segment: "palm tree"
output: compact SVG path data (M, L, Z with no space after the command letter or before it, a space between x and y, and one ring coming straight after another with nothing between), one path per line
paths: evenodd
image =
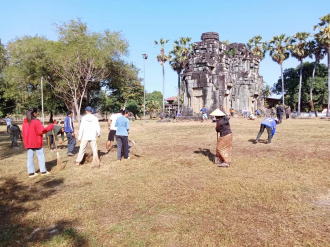
M317 29L319 29L319 33L317 34L319 41L325 48L327 52L328 58L328 103L327 114L329 117L330 111L330 14L328 14L320 18L321 22L317 25L314 26L314 30Z
M264 99L264 107L266 102L266 101L265 99L272 95L272 91L269 85L265 85L267 86L262 90L262 94ZM264 84L266 83L264 82L263 82Z
M255 36L249 40L247 44L247 47L251 50L254 55L260 58L261 61L265 56L265 54L267 50L267 42L261 42L262 38L262 36Z
M286 37L286 36L287 35L283 34L278 36L274 36L271 40L268 45L268 49L270 52L270 57L271 55L273 61L277 62L280 66L281 68L282 88L282 100L283 104L285 104L284 97L284 84L283 67L282 65L285 59L289 58L288 46L290 39L290 37Z
M298 116L300 115L301 109L301 95L302 75L303 63L303 59L310 55L309 43L307 40L308 37L310 37L310 33L304 32L298 32L291 38L289 48L292 56L296 58L300 61L300 77L299 84L298 105Z
M181 89L180 76L182 71L184 67L184 62L188 57L188 55L191 51L191 45L187 44L190 42L191 38L187 37L186 38L182 37L180 39L175 41L174 43L173 50L169 52L171 53L169 54L174 56L173 57L171 56L169 62L173 70L177 72L178 76L178 112L180 112L180 101Z
M164 115L165 107L165 88L165 71L164 66L166 62L167 61L169 60L169 56L166 55L165 52L164 48L165 44L169 42L169 40L166 40L161 38L159 41L154 41L155 45L160 45L161 48L160 53L161 54L157 55L157 61L161 63L163 75L163 109L162 111Z
M312 77L310 89L310 104L311 108L315 113L316 118L317 116L317 112L315 109L313 101L313 85L315 76L316 68L316 67L323 58L324 58L325 52L324 46L320 43L319 38L317 34L314 35L315 40L310 41L309 44L311 54L313 54L315 58L314 66L312 74Z

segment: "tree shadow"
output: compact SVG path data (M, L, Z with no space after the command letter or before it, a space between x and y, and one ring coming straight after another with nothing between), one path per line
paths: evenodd
M199 148L199 149L198 151L194 151L194 153L199 154L203 154L203 155L208 157L210 161L214 162L214 159L215 155L209 150L211 149L205 149Z
M268 142L268 140L261 140L263 139L259 140L258 144L259 142L260 143L267 144ZM248 142L250 142L254 144L257 144L255 141L255 139L249 139Z
M54 241L58 242L70 242L69 246L88 246L88 241L73 228L78 223L74 221L59 221L49 227L44 223L33 220L26 219L27 214L30 212L38 213L40 206L39 202L57 193L58 189L63 183L64 179L54 179L50 177L37 181L31 186L19 181L13 177L0 179L0 217L1 221L0 228L0 246L21 246L46 244L56 238Z
M4 134L0 135L0 158L1 160L12 157L12 156L24 153L27 150L25 150L23 142L22 143L19 139L18 143L19 147L12 147L11 144L11 140L9 135L2 135Z

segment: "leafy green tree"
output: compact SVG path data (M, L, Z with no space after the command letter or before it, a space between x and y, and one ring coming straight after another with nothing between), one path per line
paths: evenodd
M252 52L255 56L259 57L260 60L262 60L265 56L267 49L267 42L260 41L262 40L262 36L255 36L249 40L247 44L247 46Z
M170 53L170 57L169 62L173 70L177 72L178 76L178 95L177 99L180 99L181 98L181 87L180 78L184 67L184 63L192 49L192 45L189 44L191 38L187 37L181 37L180 39L175 41L174 44L173 49ZM178 112L180 112L180 100L179 101L177 100L178 105Z
M324 46L319 42L317 35L314 36L315 39L309 42L309 48L312 56L313 54L315 59L312 75L310 90L310 101L311 107L315 113L315 116L317 116L317 112L315 109L313 101L313 85L315 76L316 66L320 61L321 60L324 58L325 52Z
M282 65L285 60L289 58L288 45L289 45L290 37L286 37L286 36L287 35L283 34L278 36L274 36L271 40L268 45L268 50L270 51L270 55L272 58L272 60L279 64L281 68L282 84L282 100L283 104L285 104L284 99L284 92L285 94L284 85L283 67Z
M316 34L317 38L319 41L325 48L327 52L328 58L327 67L328 65L328 106L327 113L329 117L330 111L330 14L328 14L320 18L321 22L317 25L314 26L314 30L318 28L319 32L320 33Z
M165 68L164 68L166 61L170 60L169 59L169 56L165 54L165 47L164 49L165 44L169 42L169 40L161 39L158 41L154 41L155 45L159 45L161 49L160 50L160 54L157 55L157 61L160 62L161 66L162 66L163 78L163 103L162 101L163 109L163 113L164 115L165 105L165 98L164 100L165 94Z
M11 100L6 99L4 96L5 90L6 88L4 82L3 74L2 72L6 66L7 60L6 54L7 52L4 46L1 42L1 39L0 42L0 117L4 116L9 113L10 113L14 110L15 104L15 102Z
M300 78L299 83L298 104L298 116L300 115L301 105L301 93L302 79L303 59L305 58L311 54L309 41L308 43L307 39L310 37L310 33L304 32L298 32L291 38L290 43L288 47L293 57L297 58L300 63Z
M138 115L141 111L141 105L140 105L134 100L132 99L128 101L127 104L126 109L131 112L132 112L136 120Z
M129 64L124 61L112 61L108 68L109 72L109 77L102 83L102 87L106 88L108 96L114 99L110 101L113 106L109 107L117 112L118 104L119 102L119 108L125 108L129 100L134 100L141 107L143 100L143 87L141 83L142 79L138 77L138 70L133 64Z
M151 93L147 93L146 96L146 101L153 101L153 100L158 102L160 106L161 104L162 106L163 98L163 94L159 91L154 91Z
M316 69L316 75L313 90L313 95L314 103L316 110L322 110L322 106L327 100L327 69L326 65L322 64L317 64ZM287 89L286 98L286 105L290 106L296 109L298 102L298 98L300 75L300 65L296 68L290 68L285 70L283 74L285 81L285 88ZM301 109L305 111L313 110L309 102L310 97L309 92L312 78L312 74L314 67L314 63L305 62L303 63L302 78L302 86L301 105ZM273 88L273 92L278 93L282 92L282 82L281 78L274 84Z
M55 75L61 79L55 81L47 77L49 83L52 87L53 93L67 104L68 108L74 110L78 122L80 122L80 116L83 100L92 84L99 83L109 77L108 65L114 60L119 59L121 55L126 55L128 46L127 42L122 38L120 32L111 32L107 30L99 33L92 32L88 29L87 24L78 19L67 22L57 26L57 31L59 35L59 41L52 44L49 55L50 65Z
M152 118L152 115L161 111L162 107L159 103L159 101L155 100L150 100L146 101L146 110L149 114L150 118Z
M28 108L35 107L40 109L41 103L41 90L40 85L41 77L51 79L55 81L60 79L51 71L50 60L48 59L49 47L53 41L49 41L43 37L35 36L22 36L24 37L17 38L8 44L9 59L9 64L4 71L4 76L6 88L4 95L7 99L15 100L16 104L16 113L22 113ZM45 112L50 112L50 121L52 122L53 113L61 113L65 112L65 106L62 100L54 96L51 86L45 79L43 84L44 104Z

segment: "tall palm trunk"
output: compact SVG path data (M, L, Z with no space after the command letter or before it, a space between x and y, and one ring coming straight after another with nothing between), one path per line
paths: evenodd
M165 101L165 97L164 99L165 95L165 72L164 65L162 66L163 78L163 114L164 116L165 108L165 102L164 104Z
M328 67L328 102L327 115L329 118L330 114L329 116L330 112L330 47L327 47L328 59L328 65L327 63Z
M318 60L316 57L313 70L312 75L312 77L310 89L310 106L313 111L314 111L316 118L317 116L317 110L316 112L315 107L313 101L313 92L312 94L313 89L313 85L315 76L316 66L318 62Z
M285 105L284 94L284 82L283 67L281 62L280 67L281 65L281 71L282 85L282 99L283 105Z
M303 61L301 58L300 65L300 74L299 87L298 102L298 116L300 116L301 110L301 93L302 77Z
M180 82L180 73L178 73L178 114L180 111L180 93L181 89Z

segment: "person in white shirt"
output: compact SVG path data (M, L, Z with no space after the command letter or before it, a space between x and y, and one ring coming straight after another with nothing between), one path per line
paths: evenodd
M9 116L8 116L5 121L6 121L7 127L7 133L9 133L9 130L11 126L11 120Z
M97 117L95 117L92 113L93 109L89 106L85 107L86 115L82 117L82 120L80 125L79 132L78 141L80 141L80 145L79 152L78 156L76 160L76 165L80 165L80 163L83 159L84 155L86 151L87 144L90 143L90 145L93 151L93 163L92 161L93 166L91 167L98 167L99 165L98 151L97 150L96 136L100 137L100 126Z
M118 111L120 112L111 115L108 121L108 128L110 131L108 136L108 140L106 144L106 151L109 152L111 148L111 142L113 142L114 141L117 129L117 127L115 125L117 118L121 117L122 115L122 110Z

